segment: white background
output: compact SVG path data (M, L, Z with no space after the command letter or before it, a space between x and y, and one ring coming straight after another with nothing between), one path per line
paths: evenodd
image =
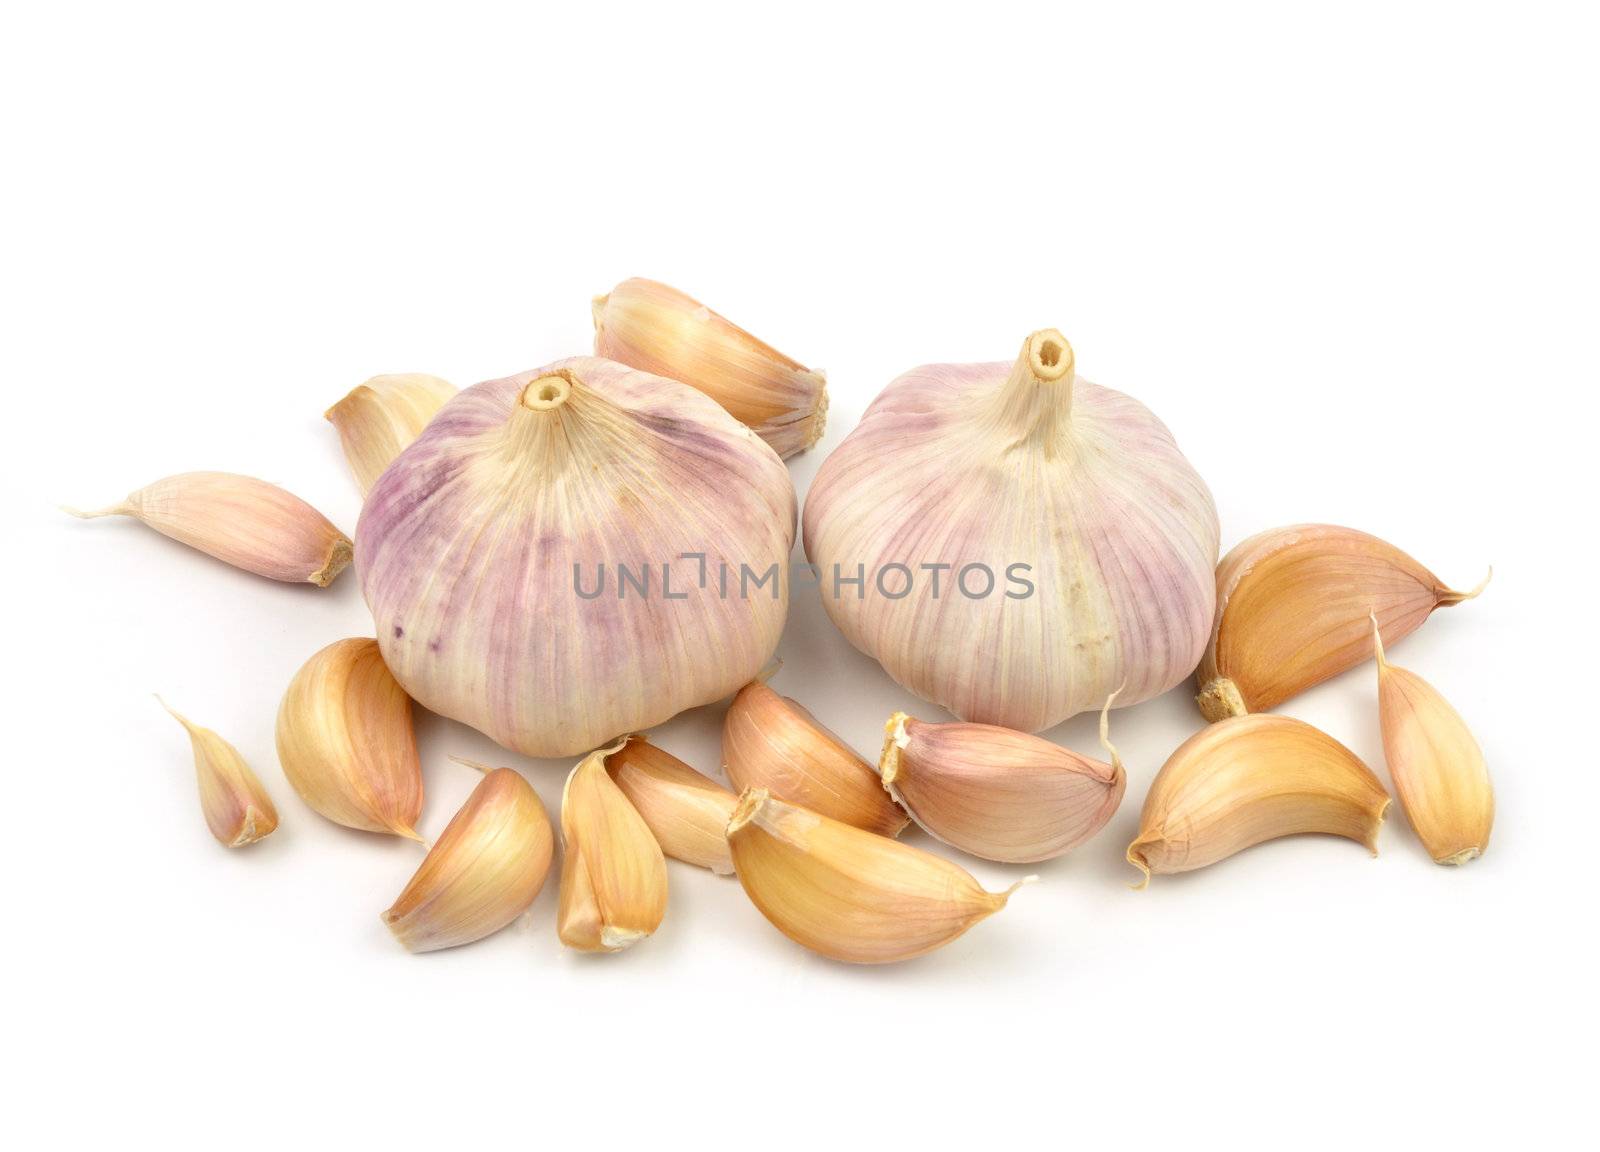
M300 5L8 7L0 32L3 361L7 643L3 752L5 1142L12 1146L146 1131L166 1145L582 1146L664 1138L734 1146L943 1140L1101 1148L1194 1143L1462 1147L1572 1137L1594 1075L1595 571L1596 36L1581 12L1537 5L1121 6L920 5L897 12L809 3L781 7ZM590 297L631 274L666 279L830 376L828 438L791 467L799 491L884 383L919 362L1009 359L1032 328L1060 326L1087 377L1138 396L1164 418L1217 497L1225 548L1259 529L1300 520L1350 523L1397 542L1458 587L1497 571L1481 600L1436 616L1391 655L1438 685L1475 727L1495 774L1499 817L1488 856L1460 871L1433 866L1396 812L1375 859L1340 839L1281 841L1136 894L1122 856L1150 778L1199 720L1185 689L1112 717L1130 788L1110 828L954 946L897 969L855 970L812 957L769 928L733 882L672 864L670 913L657 936L623 956L580 957L555 940L555 872L527 922L467 949L412 958L378 922L419 858L415 845L336 829L304 808L277 768L271 729L282 688L311 651L371 627L352 575L325 592L249 578L125 522L69 522L56 503L101 504L173 471L218 467L282 482L352 531L359 499L322 410L369 374L425 370L464 385L587 350ZM776 683L871 755L892 708L934 716L842 641L811 594L793 606ZM228 853L208 838L195 801L188 743L150 692L235 741L274 792L284 822L263 845ZM566 764L520 762L459 725L419 716L431 836L475 783L450 751L521 765L553 810ZM1323 726L1383 772L1370 664L1282 709ZM659 742L706 770L716 766L720 705L662 727ZM1049 735L1093 753L1092 716ZM962 860L993 885L1017 870Z

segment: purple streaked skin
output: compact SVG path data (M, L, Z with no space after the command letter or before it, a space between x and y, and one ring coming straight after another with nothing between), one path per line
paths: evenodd
M580 598L574 588L574 567L657 567L686 553L705 552L708 564L784 565L795 531L795 496L785 468L771 449L709 399L687 386L594 358L578 358L463 390L373 485L356 532L356 568L386 659L398 680L424 706L477 727L505 746L537 757L584 753L619 734L650 727L683 710L727 696L760 671L775 647L786 614L787 595L723 599L708 591L678 601L652 596ZM562 368L577 381L569 398L555 410L533 411L520 402L530 381Z

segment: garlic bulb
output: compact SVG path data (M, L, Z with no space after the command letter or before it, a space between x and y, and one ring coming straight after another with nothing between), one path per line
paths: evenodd
M1029 336L1015 364L938 365L915 369L890 384L816 475L803 515L806 553L817 567L826 611L854 645L874 658L904 687L968 720L1033 732L1100 705L1122 684L1118 706L1138 703L1183 682L1201 658L1213 614L1219 526L1210 494L1160 421L1135 400L1075 376L1073 350L1057 331L1044 330Z
M783 355L674 287L637 277L621 283L610 293L592 301L596 354L651 373L677 379L709 395L737 419L753 429L784 458L810 448L823 434L827 406L826 377Z
M712 401L684 384L593 358L578 358L469 388L450 401L385 472L369 494L356 532L357 571L389 669L418 704L469 724L509 748L533 756L574 755L732 693L764 666L776 647L788 607L787 559L794 533L795 497L787 472L774 451Z

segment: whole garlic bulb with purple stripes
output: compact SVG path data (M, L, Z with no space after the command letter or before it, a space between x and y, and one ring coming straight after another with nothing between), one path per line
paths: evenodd
M431 711L465 722L512 750L534 756L572 756L733 693L762 669L776 648L788 605L787 561L795 530L796 500L786 469L770 447L711 400L683 383L582 356L467 389L451 400L376 481L366 501L356 533L355 563L385 661L406 692Z
M1058 331L1043 330L1030 335L1015 363L926 366L899 377L868 408L860 424L819 468L805 505L804 538L830 616L855 646L877 659L899 684L966 720L1035 732L1102 704L1119 686L1118 707L1148 699L1185 681L1202 657L1213 614L1220 527L1210 493L1160 421L1135 399L1076 377L1073 349Z

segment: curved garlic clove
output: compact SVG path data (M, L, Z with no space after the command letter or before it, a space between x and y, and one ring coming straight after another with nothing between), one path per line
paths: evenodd
M544 884L553 856L553 833L547 814L536 792L520 774L506 767L489 770L429 850L424 861L382 919L399 942L411 952L427 952L477 941L507 926L530 907Z
M586 756L569 774L562 796L561 821L563 850L557 934L563 943L578 950L612 952L626 949L654 932L665 915L667 900L667 875L662 851L646 823L607 773L604 762L622 747L621 743Z
M1105 826L1123 799L1127 776L1108 736L1109 697L1101 717L1101 740L1112 759L1109 764L1081 756L1038 737L995 726L970 723L925 723L898 711L889 719L878 771L884 787L924 830L950 845L986 859L1017 864L1056 858L1087 840Z
M1488 581L1467 593L1448 589L1429 571L1403 551L1368 533L1331 525L1297 525L1264 532L1241 542L1222 560L1216 571L1217 605L1209 643L1197 673L1199 706L1209 721L1269 709L1303 691L1365 661L1371 654L1367 614L1373 610L1393 641L1416 630L1436 608L1451 606L1476 597Z
M833 959L860 964L890 963L917 957L953 941L978 922L1004 908L1011 894L1032 876L1002 893L989 893L966 871L943 858L787 803L759 788L744 792L726 830L737 875L751 901L774 926L801 945Z
M1376 618L1372 622L1378 671L1380 715L1385 756L1403 811L1436 864L1461 865L1483 854L1493 826L1495 805L1491 781L1481 749L1457 711L1429 683L1410 671L1390 665L1386 660Z
M407 445L413 442L441 407L457 393L456 387L437 377L424 374L394 374L371 377L326 411L325 417L337 430L346 457L364 497L382 473Z
M203 815L213 836L225 847L240 847L264 838L277 828L278 818L274 805L259 779L235 748L214 731L192 723L158 697L158 701L186 730L191 740Z
M679 380L705 393L765 440L783 458L811 447L823 435L827 406L826 375L806 369L680 291L658 282L635 278L620 283L613 291L592 301L596 355L660 376Z
M93 511L63 508L83 520L122 514L139 520L161 534L243 570L280 581L328 586L351 561L352 544L333 524L303 500L274 485L251 477L219 472L193 472L170 476L133 492L120 504Z
M1261 714L1221 720L1192 737L1175 751L1153 781L1143 808L1139 832L1125 855L1145 875L1137 887L1144 887L1152 874L1171 874L1201 868L1269 839L1304 833L1334 834L1360 842L1377 855L1376 838L1390 799L1371 770L1342 744L1308 724L1284 716Z
M1125 681L1119 707L1149 699L1187 679L1201 656L1213 613L1219 528L1210 494L1160 421L1137 401L1076 376L1073 350L1058 331L1044 330L1029 336L1015 364L934 365L916 369L893 381L816 473L804 512L805 550L819 571L825 609L853 645L877 659L899 684L965 719L1033 733L1100 704Z
M726 826L738 799L734 793L641 736L634 735L606 759L605 766L617 786L644 821L665 855L724 875L734 871L725 835Z
M284 697L277 717L276 738L280 762L290 783L309 807L334 823L361 830L392 833L421 841L415 829L423 798L423 785L412 725L411 702L385 665L375 639L357 638L339 641L318 652L296 673Z
M431 711L468 723L508 748L533 756L571 755L731 694L764 666L776 647L788 606L787 562L794 531L795 495L786 470L773 451L705 396L682 384L597 359L577 357L546 369L473 386L452 400L382 476L367 498L356 533L357 569L386 661L408 693Z
M889 837L897 836L910 821L885 792L873 767L794 700L778 695L763 682L754 681L739 691L726 715L723 731L723 769L731 783L740 791L757 788L836 820Z

